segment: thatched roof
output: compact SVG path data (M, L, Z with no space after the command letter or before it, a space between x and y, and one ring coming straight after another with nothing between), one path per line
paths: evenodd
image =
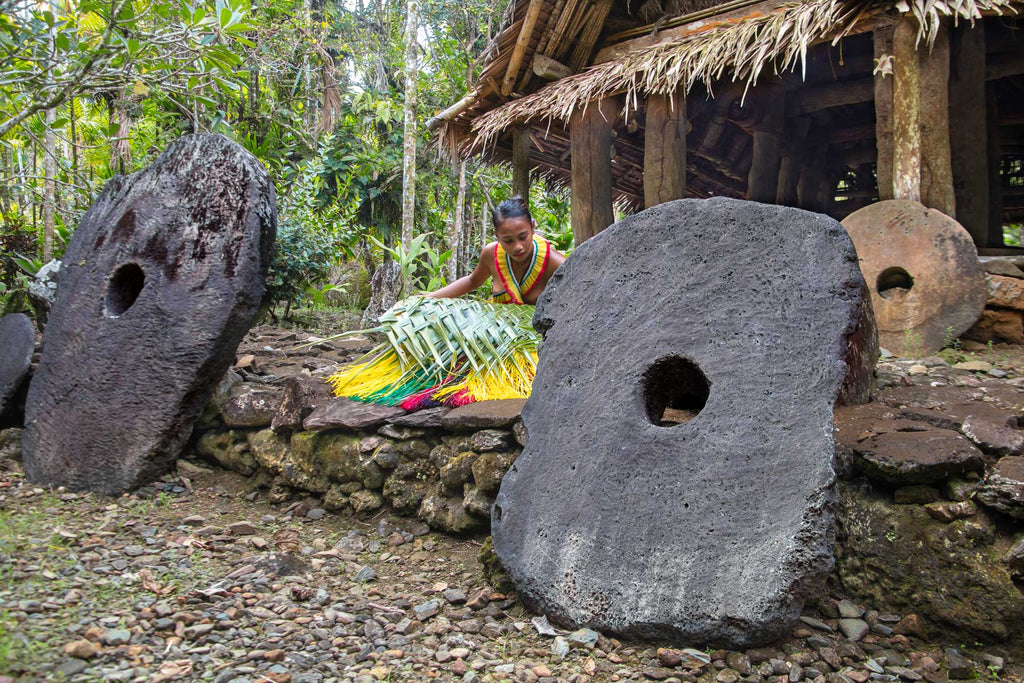
M702 82L710 91L718 81L739 81L752 85L765 71L776 74L798 68L812 45L870 30L896 13L912 14L919 22L919 39L932 42L943 18L972 21L988 14L1017 14L1024 3L1007 0L916 0L912 2L884 2L868 0L813 0L809 2L732 2L676 19L677 33L545 85L530 94L505 102L497 80L507 74L517 39L530 45L519 61L528 65L534 54L543 54L561 28L571 23L564 13L587 0L517 0L510 13L511 21L498 37L496 51L473 90L458 104L437 117L434 123L444 127L440 137L448 153L471 153L487 147L514 125L541 120L565 123L574 110L596 99L624 92L627 111L650 93L670 94ZM532 82L528 73L512 77L522 83ZM587 17L594 14L601 1L591 4ZM646 28L651 32L664 31L664 25ZM531 36L522 36L523 26L531 27ZM578 62L579 49L572 56Z

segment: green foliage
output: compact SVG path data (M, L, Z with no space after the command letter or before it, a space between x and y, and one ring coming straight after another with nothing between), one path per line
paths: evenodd
M308 287L323 282L327 277L333 264L334 245L329 235L302 227L293 223L286 223L279 226L273 261L269 270L264 302L272 304L293 302L306 293Z
M1022 228L1024 228L1024 224L1020 223L1003 224L1003 241L1006 246L1019 247L1024 246L1024 242L1022 242Z
M538 230L557 250L565 255L569 255L574 247L574 239L570 221L571 207L570 194L566 188L545 188L539 184L535 184L531 189L531 213L537 223Z

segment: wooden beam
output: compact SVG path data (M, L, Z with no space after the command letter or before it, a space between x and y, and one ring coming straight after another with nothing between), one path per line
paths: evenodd
M966 22L952 29L950 45L949 116L951 158L956 210L956 220L968 230L977 247L987 247L989 226L988 217L988 171L985 90L986 55L984 22L979 22L973 29Z
M501 92L506 96L511 93L524 56L529 44L537 17L543 4L543 0L530 0L530 4L523 22L502 83Z
M759 121L755 126L752 136L753 142L753 157L748 179L747 200L770 203L775 201L777 192L785 108L785 99L783 91L776 87L761 86L755 90L760 111Z
M516 126L513 131L513 151L512 155L513 181L512 185L514 194L520 196L528 205L530 183L529 179L530 161L530 126L521 124Z
M679 89L672 98L662 95L649 95L647 100L643 171L644 191L644 208L685 197L687 166L686 136L690 128L686 113L686 97L684 89Z
M787 106L787 116L793 116L810 113L838 106L863 103L872 101L875 96L875 83L872 77L850 81L810 87L796 92L791 106Z
M748 17L759 16L773 11L785 3L780 0L764 0L760 2L750 2L730 3L738 8L722 12L722 8L713 8L719 11L707 13L711 16L668 29L661 29L654 25L645 27L649 32L644 35L605 46L599 50L593 62L595 64L617 60L627 53L637 49L645 48L658 43L681 38L719 26L735 24L738 20Z
M876 175L880 201L894 198L893 176L893 75L881 72L874 76L875 135L877 154ZM889 26L873 31L874 58L880 61L892 58L893 27Z
M576 110L570 118L571 160L571 222L577 246L613 223L611 159L611 132L620 108L618 98L608 98L588 103L585 108Z
M986 80L995 80L1024 73L1024 52L1017 51L1012 53L999 53L988 56L988 60L985 66L984 76ZM977 27L983 27L983 23L978 23Z

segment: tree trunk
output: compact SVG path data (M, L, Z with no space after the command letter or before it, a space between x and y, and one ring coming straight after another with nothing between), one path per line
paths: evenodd
M55 161L56 147L55 143L56 137L52 127L56 120L56 111L52 108L46 110L45 116L46 128L44 135L44 176L43 225L44 235L42 256L44 263L50 261L53 257L53 252L55 204L55 186L56 166Z
M416 151L416 96L417 60L418 0L409 0L407 7L407 18L405 30L406 56L405 67L405 96L404 119L402 211L401 242L407 246L413 237L414 223Z
M875 75L875 95L874 102L876 118L876 147L877 151L876 172L878 195L880 200L894 199L893 173L893 75L883 71ZM887 56L891 59L893 51L893 27L884 27L873 32L875 59L882 59Z
M512 160L513 174L513 194L522 198L529 208L529 190L530 186L529 175L530 125L517 125L513 131L513 156Z
M384 261L376 270L371 279L371 295L370 302L362 316L360 325L364 329L374 327L378 324L380 316L394 305L398 298L402 288L402 279L400 265L389 258Z
M459 165L459 177L454 220L449 241L451 255L448 264L449 281L453 281L459 277L458 272L459 264L461 260L460 249L464 220L464 208L466 192L466 161L461 161Z

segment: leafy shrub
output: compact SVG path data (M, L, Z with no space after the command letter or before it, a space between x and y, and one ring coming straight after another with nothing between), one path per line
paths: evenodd
M336 260L336 249L330 236L325 233L314 230L306 229L291 223L285 223L279 226L274 256L268 273L267 286L264 296L264 304L275 305L282 302L293 302L306 295L309 288L325 281Z

